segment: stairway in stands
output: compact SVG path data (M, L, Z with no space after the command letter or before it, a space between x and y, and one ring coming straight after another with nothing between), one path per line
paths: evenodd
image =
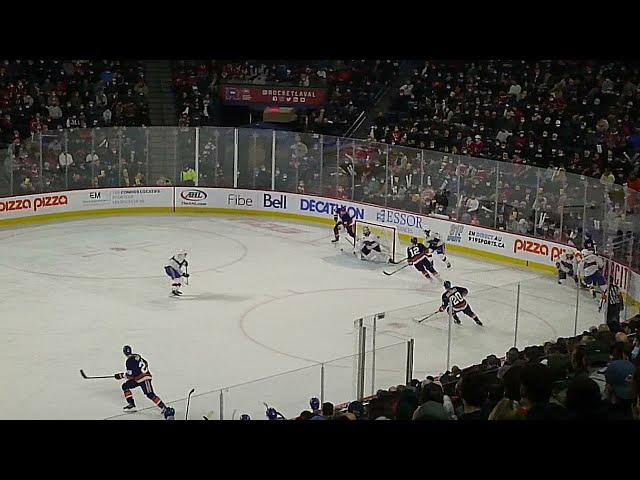
M356 128L352 131L350 131L348 136L354 138L366 138L369 134L371 127L374 123L378 112L386 112L389 108L394 95L398 90L410 77L412 69L419 66L421 62L404 60L400 65L399 73L387 87L374 104L367 110L365 120Z
M150 131L149 141L150 183L155 184L159 177L163 176L171 179L173 184L175 180L177 118L175 106L175 99L172 88L171 64L170 60L145 60L145 67L147 84L149 91L148 96L150 121L153 127Z

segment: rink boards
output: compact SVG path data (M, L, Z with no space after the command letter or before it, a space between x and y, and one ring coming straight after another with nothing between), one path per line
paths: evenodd
M258 215L334 224L333 216L338 206L345 206L353 218L396 227L400 240L408 242L412 236L422 237L426 228L439 232L450 250L555 273L555 261L569 246L545 240L456 222L441 218L418 214L376 205L304 194L242 189L187 187L163 187L159 186L76 190L0 198L0 226L77 216L131 213L212 213ZM614 276L615 282L627 296L627 301L640 305L640 276L620 263L609 261L607 267Z

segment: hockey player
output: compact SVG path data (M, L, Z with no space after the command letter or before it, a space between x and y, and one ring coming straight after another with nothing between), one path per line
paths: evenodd
M336 214L334 216L334 220L336 223L333 230L335 237L332 241L334 243L339 241L339 234L340 226L344 227L349 235L353 238L355 243L354 221L344 206L340 206L337 210Z
M136 407L131 390L136 387L140 387L146 396L159 407L166 419L173 419L175 412L173 408L166 406L158 396L154 393L151 381L152 377L148 367L148 362L139 355L134 353L131 346L125 345L123 348L123 354L127 357L125 367L127 372L117 373L113 376L118 380L126 378L126 382L122 384L122 388L127 404L123 410L132 410Z
M413 266L428 279L431 280L431 275L439 279L439 274L435 269L429 255L427 247L422 243L420 243L416 237L411 237L411 246L407 248L407 260L409 264Z
M460 324L461 322L457 315L458 312L461 312L473 319L476 324L481 326L483 325L476 314L471 309L464 297L468 294L468 289L458 286L452 287L451 282L445 280L444 285L445 291L442 296L442 304L438 311L443 312L449 306L452 310L452 316L455 323Z
M187 272L188 263L186 259L187 252L183 250L180 250L170 259L168 265L165 266L165 271L172 281L172 295L177 296L182 295L182 292L179 290L182 284L181 282L181 278L187 278L190 276Z
M451 265L447 258L445 254L445 246L444 242L441 238L439 233L435 232L430 232L432 231L428 229L424 230L425 236L425 242L431 251L436 253L445 264L447 268L451 268Z
M558 284L562 284L562 280L565 280L568 276L573 278L576 284L578 284L577 267L576 260L573 251L568 250L562 253L557 259L555 264L558 270Z
M581 264L581 268L585 281L585 283L591 290L594 299L597 295L596 291L600 291L603 299L605 299L606 293L606 282L603 275L602 270L604 267L604 263L602 259L595 255L593 251L586 249L581 251L583 258Z
M376 255L374 254L370 257L373 251L382 254L382 252L378 236L374 234L370 231L369 227L365 226L363 229L363 235L359 242L360 259L363 260L371 258Z

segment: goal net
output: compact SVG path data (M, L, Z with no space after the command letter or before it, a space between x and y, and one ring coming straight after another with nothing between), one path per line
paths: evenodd
M370 255L372 261L376 261L389 262L387 261L395 262L395 255L397 236L397 230L395 227L359 220L355 220L355 233L356 237L355 248L358 249L362 246L363 232L366 226L372 234L378 237L381 249L381 252L374 256Z

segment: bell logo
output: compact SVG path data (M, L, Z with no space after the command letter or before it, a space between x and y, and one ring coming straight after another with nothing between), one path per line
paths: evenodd
M286 195L280 195L272 197L272 195L265 193L263 199L263 206L266 208L283 209L287 210L287 199Z
M180 195L183 200L190 201L194 201L203 200L207 198L206 192L196 189L186 190L181 192Z

